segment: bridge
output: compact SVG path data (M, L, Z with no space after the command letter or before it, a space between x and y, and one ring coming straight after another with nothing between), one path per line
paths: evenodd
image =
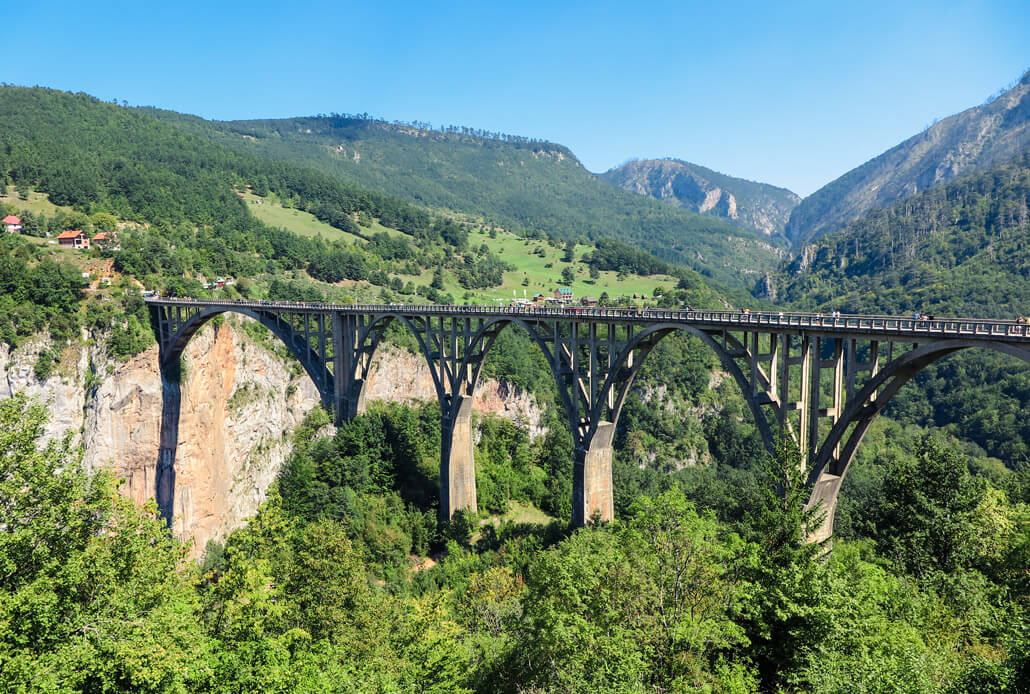
M660 340L675 332L694 336L714 351L745 397L766 447L773 451L778 435L792 438L806 462L811 492L807 507L824 506L827 515L815 539L830 537L840 486L868 428L898 390L928 364L958 351L974 348L993 349L1030 362L1030 325L1019 321L954 318L916 319L911 317L704 310L414 305L375 305L153 298L147 300L159 345L164 403L156 493L164 517L171 519L180 396L181 355L192 336L212 317L229 311L251 317L274 333L303 366L338 425L365 410L365 389L372 360L389 324L399 324L413 335L432 375L442 415L440 514L446 521L459 509L477 510L471 417L472 397L486 356L500 331L515 324L525 330L547 359L574 439L572 522L577 525L613 518L612 444L621 409L643 361Z

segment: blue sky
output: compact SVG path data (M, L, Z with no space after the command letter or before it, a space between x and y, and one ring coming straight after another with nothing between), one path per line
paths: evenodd
M634 157L679 157L734 175L788 187L805 195L940 118L979 103L1030 67L1030 1L988 2L642 2L340 2L62 2L9 0L3 14L6 31L0 81L47 86L222 119L303 115L333 112L366 112L384 118L470 126L552 140L569 146L590 170L601 171Z

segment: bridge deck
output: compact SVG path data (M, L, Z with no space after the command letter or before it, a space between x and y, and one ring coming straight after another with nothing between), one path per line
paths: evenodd
M893 316L844 314L837 316L795 312L754 312L645 308L557 307L496 307L469 305L399 304L345 304L306 302L215 300L161 297L145 299L148 305L203 307L310 313L380 314L393 313L409 316L465 317L469 318L566 319L587 322L647 325L662 322L688 324L700 329L749 330L796 334L800 332L816 335L876 338L880 336L901 341L922 341L928 339L968 338L1030 343L1030 324L1015 320L972 318L936 318L932 320Z

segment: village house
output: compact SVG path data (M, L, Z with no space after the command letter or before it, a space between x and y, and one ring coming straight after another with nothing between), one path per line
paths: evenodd
M22 220L18 217L13 215L9 215L3 218L2 223L7 233L20 233L22 229Z
M572 289L569 287L558 287L555 291L554 298L558 301L565 303L566 302L572 302L574 297Z
M65 246L70 246L76 249L88 249L90 246L90 240L88 235L84 232L80 230L66 230L57 235L57 240L59 244Z
M581 306L597 306L598 302L596 297L590 296L586 296L581 299Z
M96 234L92 239L91 243L107 250L115 251L120 250L120 245L118 235L116 231L112 231L110 232L101 232Z

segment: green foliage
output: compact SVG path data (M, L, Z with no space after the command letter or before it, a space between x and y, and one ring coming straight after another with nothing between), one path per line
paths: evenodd
M114 481L105 475L89 476L77 470L77 456L67 443L38 446L45 419L44 410L17 396L0 404L0 460L4 461L0 481L0 547L0 689L7 691L89 691L178 692L201 686L207 676L207 654L211 644L194 619L198 605L183 547L169 538L152 504L141 510L116 494Z
M145 113L235 149L322 171L338 180L408 200L498 220L504 227L534 237L557 235L564 240L614 238L635 242L661 258L693 267L729 283L740 285L740 275L731 268L743 259L750 267L771 269L775 258L766 241L723 220L693 214L645 197L615 189L585 170L565 146L510 136L498 136L457 128L441 132L349 116L298 118L280 121L243 121L219 123L171 112L147 109ZM385 220L386 226L405 229ZM418 131L425 137L412 137Z

